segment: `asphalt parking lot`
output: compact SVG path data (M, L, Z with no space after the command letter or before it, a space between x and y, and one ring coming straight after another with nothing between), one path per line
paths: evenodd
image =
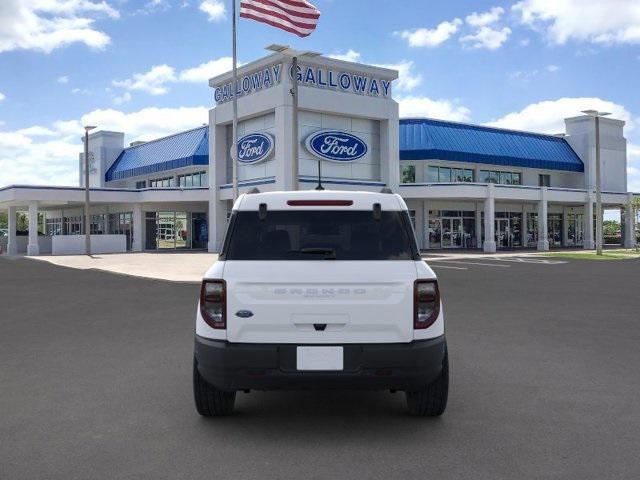
M129 277L96 271L67 269L39 261L0 259L0 479L225 479L258 478L343 479L412 478L499 479L558 478L595 479L636 478L640 469L640 261L575 261L552 263L488 260L433 262L444 297L451 367L451 386L448 409L440 419L416 419L405 414L404 395L384 392L311 392L238 394L237 415L220 419L202 419L195 412L191 393L192 327L198 286Z

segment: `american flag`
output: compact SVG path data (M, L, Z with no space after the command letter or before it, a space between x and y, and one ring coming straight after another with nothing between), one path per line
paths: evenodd
M240 17L252 19L284 30L302 37L306 37L314 31L317 25L320 15L320 11L312 4L304 0L241 0L240 7Z

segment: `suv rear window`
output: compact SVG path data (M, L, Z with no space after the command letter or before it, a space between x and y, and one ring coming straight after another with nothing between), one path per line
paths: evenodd
M420 259L407 211L382 211L379 220L374 219L373 212L360 210L342 211L295 210L293 211L267 211L265 219L260 220L258 211L241 211L233 212L220 260L411 260Z

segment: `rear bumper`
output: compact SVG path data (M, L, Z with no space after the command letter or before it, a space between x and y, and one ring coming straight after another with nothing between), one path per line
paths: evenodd
M284 344L260 344L232 343L195 336L195 358L200 375L209 383L222 390L247 390L359 389L382 390L391 389L411 391L422 390L441 373L446 346L445 336L400 344L344 344L344 370L337 372L320 372L298 371L296 367L296 345Z

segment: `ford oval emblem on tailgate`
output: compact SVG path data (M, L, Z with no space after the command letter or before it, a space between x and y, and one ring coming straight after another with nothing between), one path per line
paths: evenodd
M240 310L236 312L236 316L240 317L241 318L248 318L253 316L253 314L251 311L247 310Z

